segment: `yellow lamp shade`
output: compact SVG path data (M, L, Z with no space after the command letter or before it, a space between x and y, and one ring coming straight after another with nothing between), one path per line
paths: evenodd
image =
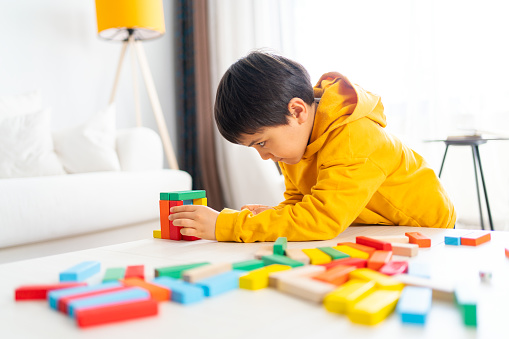
M106 39L123 41L127 39L131 30L137 40L144 40L156 38L164 34L165 30L163 8L162 0L96 0L96 9L98 32L99 36Z

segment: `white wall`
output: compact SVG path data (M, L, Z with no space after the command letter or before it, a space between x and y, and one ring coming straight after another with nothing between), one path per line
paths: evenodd
M86 120L95 112L105 107L108 102L121 49L121 43L98 38L97 31L94 0L3 0L0 4L0 30L2 37L0 41L0 95L15 94L37 89L42 91L44 106L52 108L53 129L75 125ZM143 43L172 140L175 146L175 83L173 47L173 0L163 0L165 15L166 33L163 37ZM117 124L118 128L135 126L135 120L130 53L125 58L117 95ZM157 130L141 75L138 74L143 124Z

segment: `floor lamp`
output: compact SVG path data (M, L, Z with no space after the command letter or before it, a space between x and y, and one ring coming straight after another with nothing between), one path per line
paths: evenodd
M135 108L137 125L142 126L136 72L136 59L138 61L161 138L165 154L171 169L179 169L159 100L141 41L152 39L162 36L165 30L162 0L96 0L96 9L98 33L101 38L123 42L121 53L110 98L110 104L114 101L117 89L120 73L127 48L131 48Z

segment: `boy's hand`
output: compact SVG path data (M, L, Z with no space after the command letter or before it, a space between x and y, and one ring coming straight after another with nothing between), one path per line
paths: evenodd
M259 205L254 204L250 205L245 205L241 207L241 211L243 209L247 209L249 210L255 215L264 211L268 209L271 209L272 207L264 205Z
M180 231L182 235L191 236L195 236L203 239L212 240L216 240L215 231L215 225L219 213L209 207L201 205L183 205L179 206L175 206L170 209L170 213L169 220L172 221L174 226L184 227Z

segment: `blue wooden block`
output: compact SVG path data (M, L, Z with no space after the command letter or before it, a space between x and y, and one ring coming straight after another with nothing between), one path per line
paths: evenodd
M133 287L121 290L103 294L77 299L69 303L69 315L73 318L75 318L76 312L78 310L114 304L121 302L139 300L143 300L150 299L150 295L149 291L139 287Z
M233 270L228 272L217 275L200 281L194 285L199 286L204 289L205 296L209 297L213 297L226 292L239 288L239 277L247 272L241 271Z
M51 291L48 294L48 299L50 307L56 310L58 309L58 301L62 298L93 291L98 291L123 286L117 281L114 281L95 285L70 288Z
M408 275L416 276L429 279L430 277L431 279L430 267L428 263L422 262L409 262L408 269Z
M85 261L61 272L59 276L61 282L78 282L83 281L88 278L100 271L100 263L97 261Z
M425 325L427 315L431 309L432 297L432 289L423 287L418 287L406 286L403 291L396 308L397 312L401 316L401 320L403 323L418 324Z
M189 200L183 200L183 205L193 205L193 199Z
M445 236L444 240L446 245L453 245L457 246L461 245L461 238L459 237Z
M167 277L158 277L154 279L151 282L163 287L168 288L171 292L171 300L183 304L189 304L201 301L205 297L203 289L197 286L188 283L178 279Z

